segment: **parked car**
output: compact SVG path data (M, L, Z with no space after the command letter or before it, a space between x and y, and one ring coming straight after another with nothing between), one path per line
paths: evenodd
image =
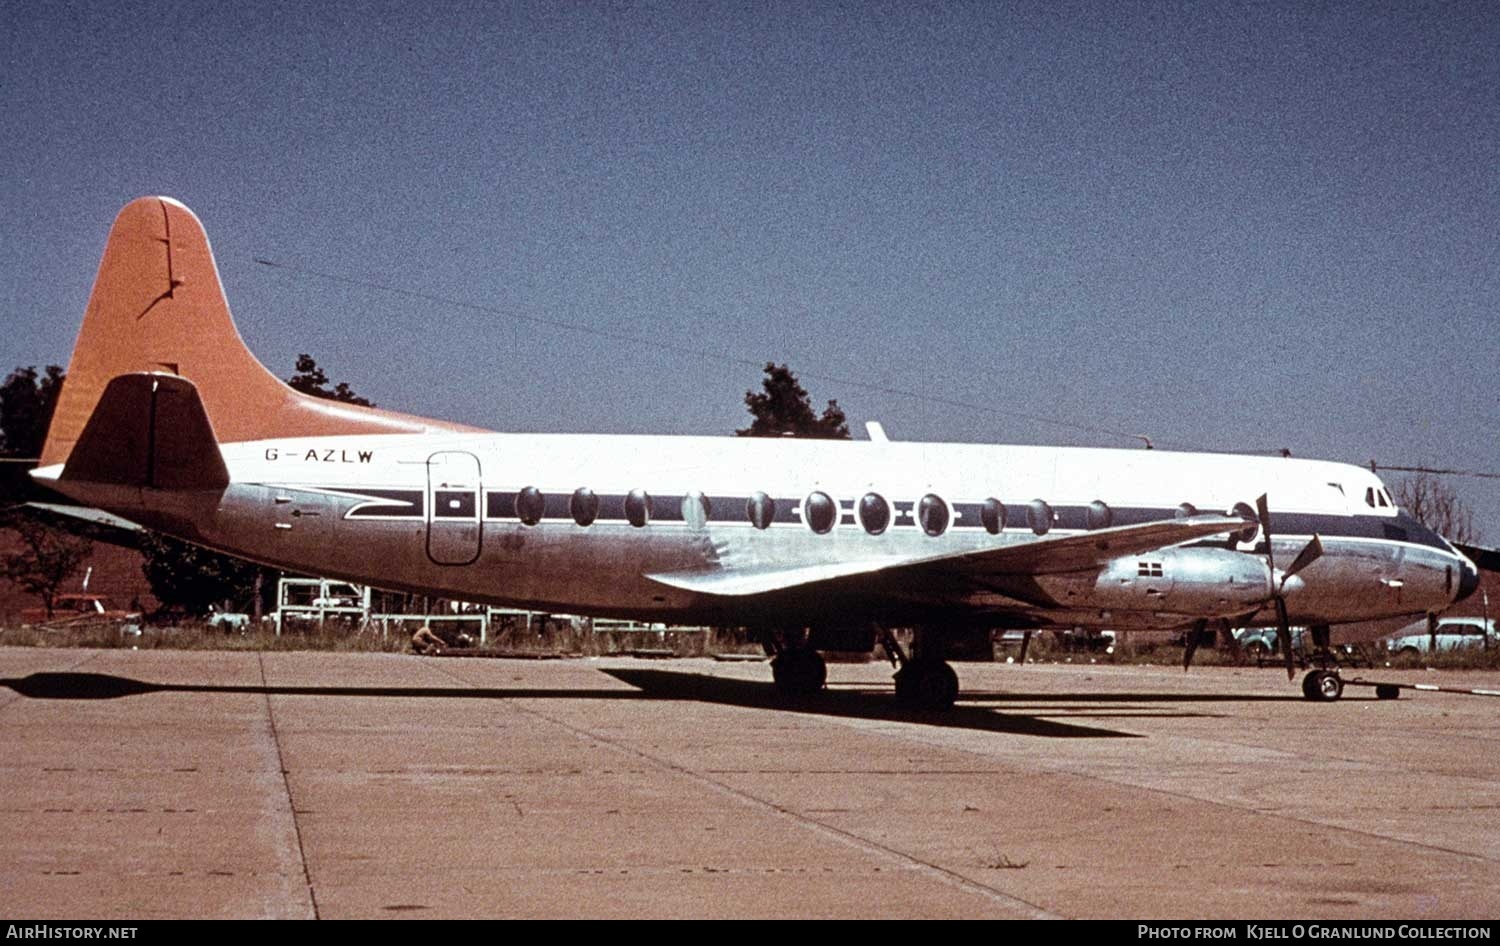
M245 633L251 627L252 621L251 615L238 612L216 611L208 617L206 623L209 629L222 631L228 633Z
M1032 630L1032 645L1036 645L1046 634L1051 633L1050 643L1057 649L1073 652L1080 651L1113 654L1116 646L1116 633L1110 629L1077 628L1039 629ZM995 643L1000 649L1020 651L1026 631L1019 629L1006 629L995 637Z
M1438 653L1470 649L1484 649L1487 635L1489 647L1500 647L1500 639L1497 635L1494 620L1475 617L1440 618L1436 630L1436 644ZM1377 645L1383 647L1389 654L1412 655L1431 653L1432 639L1426 619L1420 619L1376 641Z
M1253 658L1267 657L1279 653L1278 633L1275 627L1269 628L1246 628L1238 629L1233 632L1242 652ZM1307 628L1299 626L1289 627L1291 633L1293 650L1300 651L1311 646L1312 640Z

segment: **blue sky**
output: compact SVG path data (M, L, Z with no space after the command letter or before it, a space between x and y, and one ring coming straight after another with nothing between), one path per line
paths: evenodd
M285 376L301 350L380 405L502 429L726 434L746 422L742 398L766 360L791 364L818 402L837 397L856 425L874 418L900 439L1133 446L1123 434L1147 433L1162 445L1500 471L1495 319L1500 293L1500 14L1489 4L528 3L17 3L0 5L0 302L0 367L66 361L112 215L133 196L162 192L188 203L207 225L241 332L266 364ZM1452 479L1491 543L1500 542L1500 481Z

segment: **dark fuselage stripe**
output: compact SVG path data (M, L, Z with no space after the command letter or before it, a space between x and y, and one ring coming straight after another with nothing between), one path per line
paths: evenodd
M1308 536L1343 537L1405 542L1451 552L1446 542L1408 516L1349 515L1272 512L1271 527L1277 536ZM426 519L426 492L412 489L376 488L334 493L368 498L345 514L347 519ZM706 496L708 523L749 525L748 496ZM474 519L474 491L440 489L435 492L434 518ZM1110 509L1110 525L1125 526L1171 519L1179 513L1176 507L1118 507ZM516 511L516 490L485 491L483 508L485 521L519 521ZM649 522L683 523L684 496L680 494L649 494ZM1065 532L1088 531L1088 505L1054 505L1051 528ZM986 529L981 518L982 503L954 501L949 531L968 532ZM594 524L623 524L629 521L626 512L627 494L598 494L598 511ZM544 494L542 522L572 524L571 493ZM915 500L890 500L891 516L885 532L920 529L913 514ZM774 511L771 524L801 524L801 497L773 497ZM1006 502L1005 531L1028 531L1026 511L1029 501ZM857 528L857 499L841 499L838 529Z

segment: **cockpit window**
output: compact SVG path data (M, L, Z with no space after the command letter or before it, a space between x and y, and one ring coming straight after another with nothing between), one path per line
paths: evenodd
M1375 497L1375 487L1367 487L1364 498L1366 505L1374 509L1377 505Z

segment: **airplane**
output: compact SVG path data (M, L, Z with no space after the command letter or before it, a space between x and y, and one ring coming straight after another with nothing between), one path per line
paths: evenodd
M191 542L272 566L387 588L539 611L755 628L767 645L775 686L791 697L808 698L826 685L823 650L885 647L894 664L897 701L922 710L948 710L959 694L957 675L944 658L948 640L995 629L1064 626L1201 631L1211 623L1277 628L1292 678L1289 624L1308 625L1325 646L1333 624L1436 613L1474 592L1479 576L1472 560L1398 508L1378 476L1362 467L1315 460L1143 450L768 438L503 433L307 396L288 388L254 358L235 328L203 225L185 205L166 197L143 197L122 208L111 230L35 478L74 500ZM1336 668L1319 667L1302 682L1307 699L1333 701L1344 689ZM896 643L891 628L915 628L909 654Z

